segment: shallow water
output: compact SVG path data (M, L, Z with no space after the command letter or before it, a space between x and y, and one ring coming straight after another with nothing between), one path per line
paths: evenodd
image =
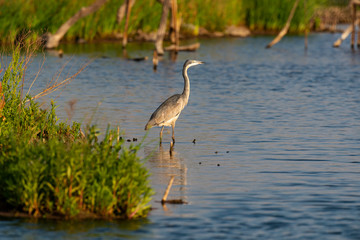
M107 124L120 125L126 138L142 139L145 134L143 129L151 114L161 102L171 95L182 91L183 85L181 70L183 62L187 59L198 59L207 63L189 69L191 88L189 104L182 112L177 122L175 132L176 142L173 155L168 154L171 137L171 128L164 130L164 143L161 149L157 145L159 128L151 129L140 152L141 157L152 155L146 164L152 174L151 181L156 193L152 202L153 210L147 219L132 221L37 221L13 219L0 219L0 239L166 239L268 239L360 239L360 67L360 51L352 52L347 41L338 49L331 48L338 35L327 34L310 34L308 51L304 52L302 37L286 37L270 50L264 48L272 37L257 37L242 39L214 39L200 40L201 48L196 52L179 54L176 62L172 62L166 55L159 65L157 72L152 72L152 61L136 62L124 60L120 44L63 45L65 57L61 59L48 54L43 70L32 90L37 93L62 65L69 61L63 75L76 71L82 63L95 58L89 67L61 92L51 96L59 106L57 110L62 119L71 118L85 124L91 120L104 130ZM184 205L167 205L163 208L159 202L171 176L175 176L175 181L168 199L181 198L189 203ZM129 44L128 53L131 57L147 56L151 59L153 46L149 44ZM77 100L73 115L67 113L68 103L72 100ZM34 73L42 59L39 55L29 72ZM40 100L46 102L48 98Z

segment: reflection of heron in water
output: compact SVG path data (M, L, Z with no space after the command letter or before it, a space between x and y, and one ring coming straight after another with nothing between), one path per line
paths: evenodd
M174 195L180 195L181 198L186 198L184 195L185 188L187 184L187 168L183 158L174 150L171 154L160 146L155 152L153 147L144 147L144 152L146 156L150 156L149 160L147 161L150 166L151 172L151 178L152 184L158 184L158 186L155 186L156 192L161 195L155 197L159 200L162 198L162 194L166 187L168 183L171 176L175 176L173 188L171 189L169 198L174 198Z
M187 105L190 93L190 84L189 79L187 73L189 67L204 63L196 60L188 60L184 63L182 72L184 80L184 89L182 94L176 94L170 97L161 104L155 111L151 116L148 122L145 127L145 130L149 130L152 126L162 126L160 133L160 146L162 142L162 133L165 126L172 126L172 141L171 146L173 146L175 142L174 131L175 123L184 107Z

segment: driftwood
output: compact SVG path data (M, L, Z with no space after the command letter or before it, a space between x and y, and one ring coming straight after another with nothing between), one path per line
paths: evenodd
M55 34L49 34L45 47L50 49L58 46L60 41L66 33L70 28L72 26L80 19L93 13L96 11L103 5L108 1L106 0L97 0L90 6L81 8L76 14L69 19L59 28Z
M166 29L167 17L168 19L169 10L171 2L170 1L172 0L164 0L162 10L162 14L158 30L155 44L155 48L159 56L164 54L163 45L163 40L165 35Z
M266 48L270 48L271 47L280 41L286 34L290 26L291 21L294 15L296 9L300 0L295 0L293 7L288 18L286 23L284 27L272 42L269 43L266 47Z
M184 46L181 46L171 45L165 48L166 51L195 51L200 47L200 43L196 43L188 45Z
M342 33L341 37L334 42L333 47L339 47L341 45L342 41L344 41L353 30L353 25L351 25ZM359 19L358 18L355 22L355 25L360 23Z
M174 180L174 176L171 176L171 177L166 190L161 201L162 205L165 206L163 205L167 203L170 204L185 204L188 202L185 202L185 201L181 199L177 199L167 200L167 197L169 193Z
M165 203L167 199L167 197L169 193L174 180L174 176L171 176L171 177L165 192L161 201L163 203Z

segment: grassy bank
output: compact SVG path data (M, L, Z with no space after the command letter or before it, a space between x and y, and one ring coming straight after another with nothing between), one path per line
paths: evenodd
M286 21L294 1L288 0L184 0L178 1L179 15L184 23L192 24L196 27L203 27L210 31L223 31L228 25L245 25L256 31L272 31L281 29ZM45 1L41 0L14 0L10 1L0 1L0 43L7 43L12 42L23 33L32 30L32 38L36 38L46 32L54 33L67 19L75 14L81 7L90 5L95 0L81 0L77 1L67 0L58 1L54 0ZM123 31L123 22L119 25L116 21L117 10L124 1L109 0L106 4L98 11L75 24L65 36L64 40L73 40L77 38L82 38L89 41L96 39L112 38ZM155 0L137 0L132 10L129 29L130 35L140 29L145 32L151 32L156 30L159 24L161 13L161 5ZM303 1L301 1L291 24L290 31L295 32L302 32L305 27L305 21L309 20L317 8L334 4L334 0L307 0L307 15L304 14Z
M83 134L80 124L75 122L71 125L59 121L55 113L56 106L53 102L48 109L41 109L30 95L25 95L22 85L26 68L29 61L28 57L20 54L20 48L15 48L11 63L5 68L1 68L0 115L0 179L1 183L0 190L0 211L24 213L37 217L56 217L75 218L80 217L133 218L146 216L150 208L149 203L152 193L148 180L148 172L143 163L136 155L140 145L131 145L126 148L117 131L108 128L101 140L97 140L99 133L95 126L86 127Z

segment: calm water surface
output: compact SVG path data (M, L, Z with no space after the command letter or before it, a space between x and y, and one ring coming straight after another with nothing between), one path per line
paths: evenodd
M151 61L135 62L124 60L120 44L62 45L66 57L60 59L48 54L42 73L33 88L33 92L38 92L64 63L70 62L63 72L63 76L77 70L82 63L97 57L86 70L61 92L53 95L58 105L57 112L62 119L72 118L85 124L91 120L104 130L107 124L120 125L126 138L142 139L145 134L143 129L151 114L161 102L171 95L182 91L183 83L181 72L183 62L187 59L198 59L208 63L190 69L191 92L189 103L178 119L175 134L177 140L173 155L168 154L171 137L171 128L164 131L164 143L162 149L157 146L159 128L151 129L139 154L144 157L152 154L146 164L151 172L152 185L157 192L152 201L153 210L147 219L123 222L89 221L37 221L13 219L0 219L0 239L227 239L360 239L360 52L351 52L348 41L337 50L331 47L338 36L327 34L310 35L308 52L303 51L303 37L286 37L272 49L263 48L272 38L262 37L242 39L218 39L200 40L201 48L196 53L179 53L177 61L173 62L166 55L159 65L157 73L153 73ZM171 176L175 176L175 182L169 196L187 201L187 205L167 205L163 208L159 202ZM152 56L153 45L149 44L131 44L127 51L131 57ZM28 74L30 80L38 68L42 57L38 56ZM74 116L68 114L68 103L72 100L76 100Z

